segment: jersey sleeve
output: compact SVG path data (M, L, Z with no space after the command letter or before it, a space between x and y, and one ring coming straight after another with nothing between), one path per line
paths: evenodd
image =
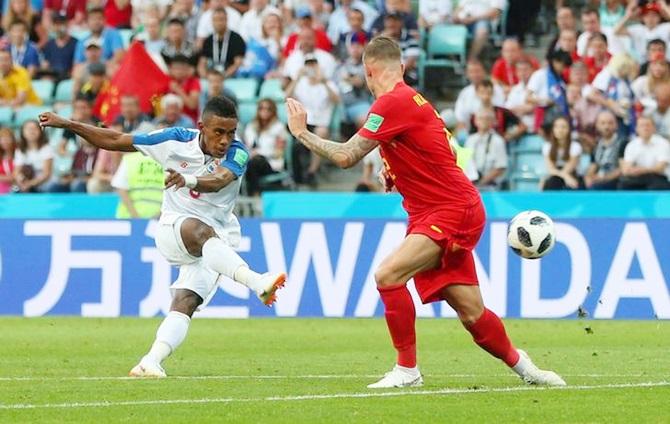
M246 171L247 165L249 158L249 154L243 143L236 141L230 146L225 158L221 161L220 166L229 169L238 178L242 176Z
M357 133L362 137L382 142L389 142L402 133L408 128L409 121L406 110L404 117L401 111L402 107L399 103L398 99L390 96L383 96L374 103L369 111L367 119L364 125Z
M197 132L183 128L175 127L156 130L145 134L138 134L133 136L133 144L135 148L146 156L151 157L164 167L171 150L169 142L188 142L197 136Z

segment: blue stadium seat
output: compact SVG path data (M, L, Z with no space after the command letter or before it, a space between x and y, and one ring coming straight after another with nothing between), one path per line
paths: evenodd
M69 119L72 117L73 109L72 105L66 105L57 109L57 113L61 116L65 118Z
M546 173L546 169L544 161L544 158L541 153L535 152L521 152L515 155L514 168L513 174L529 174L538 178L542 176Z
M9 107L0 107L0 125L3 126L9 126L12 124L13 120L14 112L13 108Z
M510 187L512 191L531 192L536 192L540 191L540 178L536 177L521 174L517 175L513 175L510 179Z
M244 126L246 125L255 117L257 108L256 102L241 102L238 104L239 122Z
M467 30L466 26L462 25L439 24L432 28L427 37L427 42L425 56L421 56L418 64L419 72L419 84L422 89L425 84L425 69L428 67L451 68L455 70L459 75L464 75L467 52Z
M37 120L39 114L47 111L51 111L53 109L49 106L40 105L42 106L34 105L26 105L21 108L17 110L14 121L14 126L18 128L26 121L31 120Z
M56 88L56 92L54 98L54 102L59 103L71 103L73 96L73 81L74 80L70 79L60 81Z
M32 80L32 86L34 90L38 96L42 100L44 104L51 104L53 95L54 83L53 81L45 79L39 80Z
M278 116L279 119L282 123L287 124L288 120L287 115L286 105L284 101L276 103Z
M258 82L256 79L248 78L232 78L224 80L224 86L233 92L240 103L255 101L256 99L256 94L258 90Z
M514 143L511 150L515 153L528 152L541 152L545 141L541 136L537 135L525 135L519 139L516 143Z
M277 79L268 79L263 82L261 86L260 91L259 98L269 98L273 100L277 103L285 101L285 94L282 88L281 84L281 80Z

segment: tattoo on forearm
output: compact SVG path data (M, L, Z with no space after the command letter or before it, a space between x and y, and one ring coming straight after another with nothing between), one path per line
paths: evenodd
M326 140L308 131L304 131L298 138L307 148L321 156L330 160L339 166L347 168L355 164L377 146L378 141L366 139L356 134L347 143L340 143Z

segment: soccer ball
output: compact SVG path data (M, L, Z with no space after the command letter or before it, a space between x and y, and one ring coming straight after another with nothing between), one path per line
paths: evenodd
M508 231L508 244L513 251L520 256L527 259L536 259L544 256L551 251L555 243L555 231L553 221L545 214L539 211L533 210L521 212L511 220Z

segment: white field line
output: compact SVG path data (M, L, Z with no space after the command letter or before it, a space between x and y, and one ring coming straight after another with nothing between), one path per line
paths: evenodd
M645 388L658 387L670 387L670 381L655 382L573 386L548 388L523 386L502 388L417 390L410 391L374 392L345 393L312 395L296 395L250 398L211 398L189 399L144 400L130 401L109 401L41 404L0 404L0 410L43 409L102 408L100 407L188 404L232 403L265 402L281 402L319 400L392 397L438 395L448 395L539 391L564 391L610 389Z
M380 378L381 374L311 374L307 375L215 375L193 376L170 376L159 381L180 380L289 380L350 379ZM125 376L55 376L51 377L47 376L7 376L5 377L0 377L0 381L15 382L78 381L117 381L129 380L146 381L147 379ZM509 373L504 374L425 374L430 378L471 378L494 377L507 377L518 378L515 374ZM564 377L605 378L646 378L650 376L648 374L560 374Z

